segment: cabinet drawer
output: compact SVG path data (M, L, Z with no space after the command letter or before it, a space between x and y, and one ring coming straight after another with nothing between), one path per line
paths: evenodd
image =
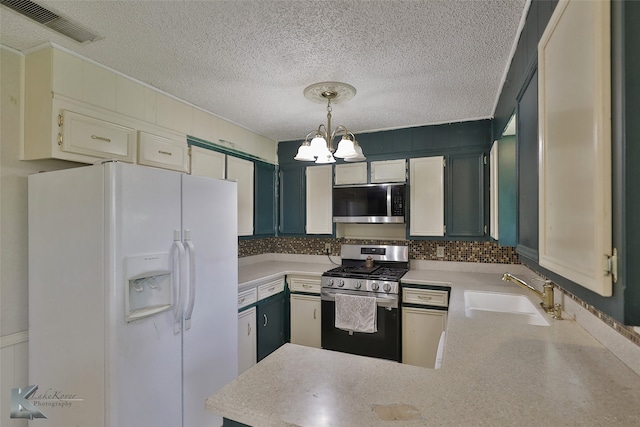
M426 289L412 288L403 288L403 303L407 303L423 305L437 306L448 307L448 292L446 291Z
M275 280L274 280L259 286L258 289L258 300L264 299L281 292L284 291L284 278L280 278Z
M180 172L188 172L188 147L186 142L177 141L140 131L138 133L138 163L144 165L179 171Z
M129 162L134 162L135 130L131 128L62 109L60 121L62 128L58 143L63 151L100 158L114 159Z
M287 278L289 289L293 292L304 292L309 293L320 294L321 290L321 281L320 277L304 276L288 276Z
M242 308L257 302L257 289L253 288L255 289L250 289L242 292L238 294L238 309Z

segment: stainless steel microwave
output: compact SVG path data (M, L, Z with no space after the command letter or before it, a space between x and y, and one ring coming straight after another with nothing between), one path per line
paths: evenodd
M333 221L337 223L405 223L405 200L406 188L405 184L372 184L370 185L362 185L333 187Z

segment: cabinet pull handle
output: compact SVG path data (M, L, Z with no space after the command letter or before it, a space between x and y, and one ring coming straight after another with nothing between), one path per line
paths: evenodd
M419 295L418 297L421 299L427 300L431 300L433 298L430 296L425 296Z
M251 327L249 322L247 325L248 326L248 330L247 335L249 336L251 333Z
M99 140L107 142L111 142L111 138L110 140L109 138L95 135L91 135L91 138L95 140Z
M313 287L312 286L307 284L303 284L303 287L308 289L309 288Z
M313 317L314 321L317 317L316 316L316 313L317 309L315 308L314 307Z
M244 296L242 299L241 297L240 303L243 303L244 302L246 298Z
M268 323L268 319L266 314L263 314L264 320L263 326L266 327Z
M270 292L274 290L275 288L275 286L271 287L267 290Z
M158 149L158 153L160 154L169 155L167 156L172 156L172 153L167 151L159 150Z
M58 136L57 141L58 145L62 145L63 143L63 137L61 133L58 133Z

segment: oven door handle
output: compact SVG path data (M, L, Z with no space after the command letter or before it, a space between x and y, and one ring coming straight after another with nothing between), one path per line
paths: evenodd
M376 303L378 307L391 308L398 308L399 304L399 299L397 295L382 296L376 295L372 295L368 293L353 291L354 292L333 290L321 289L321 300L335 302L335 294L342 293L350 295L371 296L376 296Z

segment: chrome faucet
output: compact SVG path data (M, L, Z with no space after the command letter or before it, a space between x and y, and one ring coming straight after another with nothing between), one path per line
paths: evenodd
M554 304L554 299L553 284L551 280L544 280L543 290L542 292L536 289L522 280L509 273L504 273L502 277L502 281L510 281L525 289L529 290L538 296L542 301L540 304L545 312L552 315L556 319L561 319L561 308L560 304Z

